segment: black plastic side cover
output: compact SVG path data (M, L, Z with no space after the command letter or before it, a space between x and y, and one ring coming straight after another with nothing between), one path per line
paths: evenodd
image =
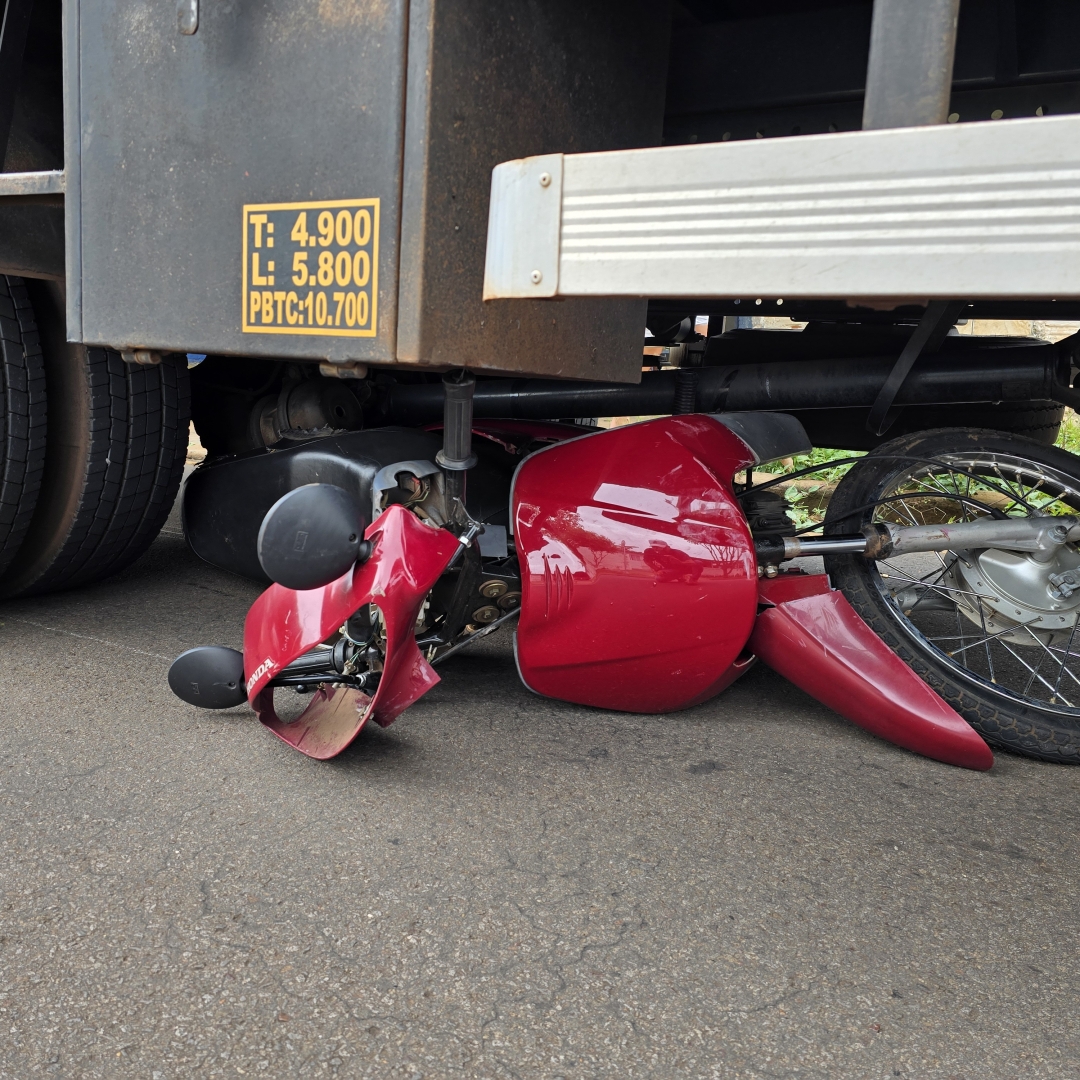
M284 449L261 450L205 463L193 472L185 484L182 507L185 536L194 552L211 565L263 582L270 580L258 559L257 538L268 511L287 493L308 484L333 484L352 494L366 516L372 512L372 482L382 467L405 461L433 461L442 444L441 435L416 429L384 427L313 440ZM473 517L493 525L509 527L509 486L518 458L488 440L478 439L474 445L480 459L476 468L469 470L466 505Z
M756 465L799 454L809 453L812 449L812 444L799 420L785 413L743 412L714 413L712 418L727 428L744 442L756 456Z

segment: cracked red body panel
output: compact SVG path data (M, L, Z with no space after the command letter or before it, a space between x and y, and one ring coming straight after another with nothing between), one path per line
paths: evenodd
M364 534L374 544L371 556L334 582L319 589L296 591L274 584L251 607L245 623L244 644L245 671L253 671L247 693L258 718L282 740L311 757L325 760L339 753L355 738L369 718L385 727L440 679L415 645L414 628L421 605L459 547L456 537L445 530L432 528L397 504L380 515ZM285 666L332 635L357 610L368 602L378 605L387 634L383 674L373 697L354 689L327 686L316 691L306 711L294 722L285 724L274 711L273 688L266 684Z

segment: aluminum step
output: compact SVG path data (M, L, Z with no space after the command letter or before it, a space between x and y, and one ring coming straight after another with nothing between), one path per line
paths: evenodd
M550 155L502 163L493 171L484 298L580 296L830 298L924 302L932 298L990 298L1061 299L1080 296L1080 115L804 136L575 155Z

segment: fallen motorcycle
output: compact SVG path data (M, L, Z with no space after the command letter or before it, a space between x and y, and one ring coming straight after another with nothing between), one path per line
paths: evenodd
M605 709L659 713L687 708L719 694L758 659L874 735L931 758L976 770L993 766L990 743L1045 758L1072 762L1080 751L1080 508L1079 463L1068 453L1008 435L957 429L907 435L856 461L832 497L822 536L790 525L774 479L753 483L756 466L811 449L801 425L785 413L680 414L600 432L546 421L472 419L472 377L460 372L446 378L442 432L389 427L350 433L205 465L190 478L184 500L185 531L194 550L212 564L273 581L246 616L243 653L217 646L194 648L176 658L169 685L185 701L210 709L249 703L263 724L286 743L319 760L341 753L370 720L386 727L438 681L437 665L504 624L515 622L514 653L523 683L540 695ZM311 697L297 719L280 718L274 694L289 689ZM808 573L791 561L825 555L827 573Z

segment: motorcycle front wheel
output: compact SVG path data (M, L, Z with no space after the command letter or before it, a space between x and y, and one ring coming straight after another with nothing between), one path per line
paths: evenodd
M824 561L832 583L879 636L991 744L1045 760L1080 764L1080 547L1066 543L1049 563L1039 563L1030 555L991 548L904 555L875 562L856 555L830 556ZM1064 450L1005 433L971 429L946 429L907 435L880 446L852 468L838 486L826 514L825 534L855 533L867 524L929 525L994 518L1080 514L1080 458Z

